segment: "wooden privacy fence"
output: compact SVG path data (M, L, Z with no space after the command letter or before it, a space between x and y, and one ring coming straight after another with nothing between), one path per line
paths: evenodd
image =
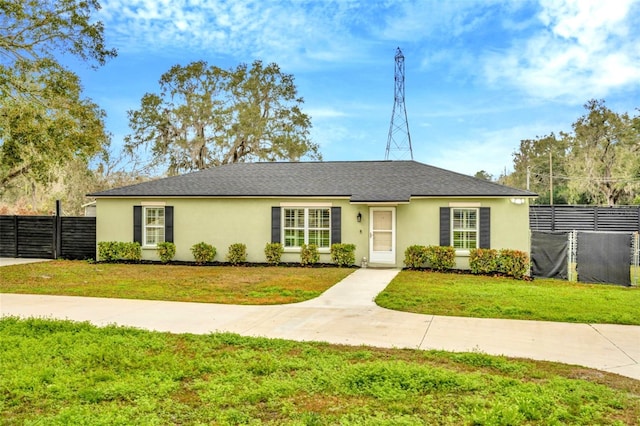
M74 259L96 259L96 217L33 216L0 216L0 257L45 258L55 259L59 258Z
M531 205L529 210L530 226L531 231L573 231L640 232L640 206L621 206L609 207L565 205Z

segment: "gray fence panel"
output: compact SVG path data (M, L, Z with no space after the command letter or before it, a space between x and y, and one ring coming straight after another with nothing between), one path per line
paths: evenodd
M549 232L532 232L531 239L531 257L532 273L533 277L567 279L568 277L568 233L564 232L559 232L555 233Z
M530 226L531 231L598 231L633 232L640 231L640 206L625 206L607 207L563 205L531 205L529 210Z
M607 283L631 286L630 267L632 262L631 253L632 235L623 233L585 232L578 232L577 268L578 272L578 281L590 283Z

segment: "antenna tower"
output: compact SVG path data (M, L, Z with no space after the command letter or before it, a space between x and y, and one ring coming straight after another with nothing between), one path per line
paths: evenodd
M394 103L387 143L386 149L385 160L389 160L390 153L393 153L393 159L400 160L407 159L407 155L413 161L413 154L405 104L405 92L404 83L405 79L404 64L404 55L398 46L395 56L395 80Z

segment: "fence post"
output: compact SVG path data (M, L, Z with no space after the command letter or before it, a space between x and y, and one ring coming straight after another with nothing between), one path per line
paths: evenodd
M577 277L573 276L575 275L574 270L575 272L574 266L577 262L577 231L573 230L568 233L568 248L567 271L567 280L570 282L577 281Z
M53 255L54 259L58 259L61 253L62 238L61 213L61 200L56 200L56 206L54 228L54 250Z
M640 233L634 231L633 236L633 279L631 284L636 286L639 285L638 278L640 278Z

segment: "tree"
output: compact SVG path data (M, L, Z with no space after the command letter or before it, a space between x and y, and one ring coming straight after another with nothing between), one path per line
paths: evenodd
M491 181L493 180L493 176L484 170L479 170L481 171L476 172L474 176L476 178L484 180Z
M603 100L589 100L584 107L588 111L573 124L574 134L571 139L568 168L570 175L569 186L573 200L582 195L588 196L594 203L612 205L622 202L631 202L640 185L640 130L637 125L638 118L630 118L627 113L617 114L606 107Z
M102 23L91 20L91 14L100 7L96 0L32 0L14 1L0 0L0 102L0 194L6 191L10 184L21 178L31 179L37 182L46 182L57 170L76 158L85 159L99 152L101 145L109 139L103 125L104 114L93 101L82 99L79 78L56 61L55 54L70 54L87 63L102 65L108 59L115 56L117 52L105 48Z
M160 77L160 94L147 93L142 97L140 109L128 112L132 134L125 139L127 149L132 153L144 148L150 150L153 166L166 166L170 175L229 163L262 160L267 161L284 160L296 161L306 156L313 159L321 159L317 145L309 140L310 118L301 111L302 98L298 97L293 75L283 74L277 64L263 65L261 61L254 61L251 67L241 63L236 69L225 70L198 60L185 66L176 65Z
M531 139L521 140L519 150L513 154L514 158L514 172L505 178L505 183L512 186L532 191L539 194L538 203L550 203L551 192L553 187L553 203L566 202L565 160L567 149L567 134L561 133L557 136L552 133L548 135Z
M51 67L45 74L26 72L19 77L31 86L38 87L41 97L46 103L31 101L22 97L0 99L0 160L0 192L6 189L10 183L21 176L27 175L36 182L44 183L49 180L50 172L55 171L74 158L87 159L98 152L108 139L104 129L103 112L98 106L90 101L81 99L81 89L77 75L63 69Z

